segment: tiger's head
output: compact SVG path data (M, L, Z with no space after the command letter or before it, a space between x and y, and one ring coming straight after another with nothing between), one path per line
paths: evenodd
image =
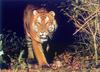
M45 10L41 9L39 10L34 10L32 11L32 15L30 21L29 30L31 30L27 32L29 32L29 35L30 37L38 42L42 43L48 40L49 37L52 36L52 35L57 28L57 24L55 19L55 15L54 11L51 11L49 12Z

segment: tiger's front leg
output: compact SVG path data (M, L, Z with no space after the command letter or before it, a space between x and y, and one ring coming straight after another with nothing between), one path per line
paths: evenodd
M34 53L38 62L40 66L47 65L48 65L45 55L44 55L41 43L35 42L37 41L32 41L32 42Z

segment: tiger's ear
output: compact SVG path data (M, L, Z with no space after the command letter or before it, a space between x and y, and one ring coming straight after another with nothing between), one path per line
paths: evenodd
M33 10L33 15L37 15L39 13L35 10Z
M53 11L48 12L53 16L55 16L55 12Z

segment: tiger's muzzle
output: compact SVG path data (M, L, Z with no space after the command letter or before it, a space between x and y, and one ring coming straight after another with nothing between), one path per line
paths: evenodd
M48 34L45 32L40 32L39 34L41 44L42 43L48 41Z

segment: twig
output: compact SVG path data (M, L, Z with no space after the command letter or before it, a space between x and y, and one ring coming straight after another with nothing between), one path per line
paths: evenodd
M77 33L87 25L87 23L95 17L97 13L100 14L100 10L99 10L95 12L85 19L85 23L76 31L72 34L75 35Z

